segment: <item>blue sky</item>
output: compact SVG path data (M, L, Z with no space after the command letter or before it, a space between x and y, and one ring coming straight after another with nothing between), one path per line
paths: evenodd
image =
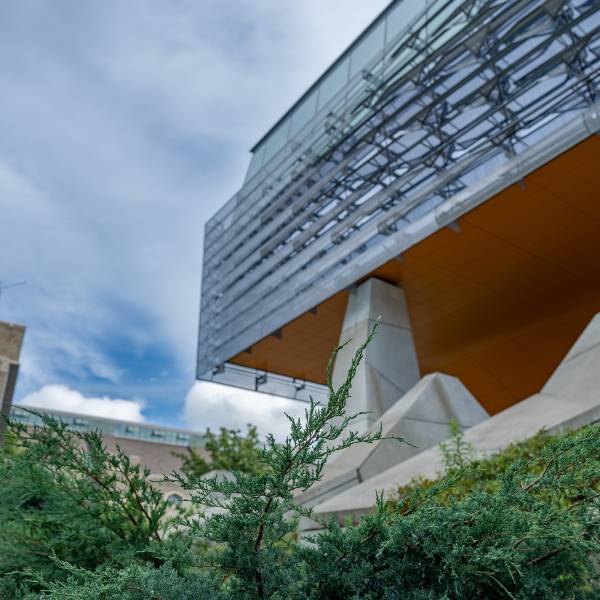
M241 185L251 146L388 2L384 0L173 0L167 2L156 0L3 0L0 11L0 282L26 281L28 285L6 290L0 297L0 318L28 326L16 402L191 427L241 426L248 421L279 430L282 409L296 410L289 402L193 382L204 223Z

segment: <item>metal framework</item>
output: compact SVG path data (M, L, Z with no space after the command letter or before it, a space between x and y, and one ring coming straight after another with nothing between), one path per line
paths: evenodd
M600 0L401 0L393 2L254 149L253 161L243 187L206 225L197 377L262 389L268 377L235 367L238 381L224 376L232 373L228 360L439 229L600 128ZM314 96L314 113L302 128L297 125ZM299 383L289 382L289 390L276 392L294 396Z

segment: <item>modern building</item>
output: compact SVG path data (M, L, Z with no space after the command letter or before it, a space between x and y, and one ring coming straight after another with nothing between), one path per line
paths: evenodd
M96 431L102 433L107 449L112 452L118 448L126 454L132 462L146 466L150 471L151 480L160 486L166 498L175 503L188 498L188 494L176 484L164 482L162 477L180 468L182 460L180 455L184 455L189 447L202 455L204 451L204 438L200 433L187 430L144 423L139 423L53 410L31 408L34 412L47 414L62 422L71 430L79 432ZM14 404L9 415L15 421L28 426L40 425L43 421L38 415L23 407Z
M9 415L17 379L19 367L19 360L25 332L25 326L0 321L0 437L4 426L4 419Z
M394 410L425 448L444 435L435 428L458 416L464 428L476 427L544 390L600 307L600 3L596 0L394 0L253 147L247 175L239 191L206 224L197 377L305 400L310 395L325 402L326 365L332 349L349 336L355 340L335 361L334 382L343 377L351 353L378 315L382 317L380 332L367 353L353 392L350 409L371 411L359 425L365 430ZM543 395L535 408L543 426Z

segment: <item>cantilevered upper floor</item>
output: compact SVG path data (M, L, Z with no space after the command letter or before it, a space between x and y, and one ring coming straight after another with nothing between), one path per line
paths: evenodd
M474 288L484 285L476 278L496 271L502 283L520 291L528 277L518 270L510 271L511 247L531 254L529 236L549 244L566 243L560 250L575 260L588 260L596 250L577 239L591 233L582 222L561 240L559 206L595 222L597 201L582 181L599 188L593 163L599 156L597 141L587 139L600 129L600 4L592 0L398 0L392 3L254 147L244 186L206 225L197 377L219 380L228 374L230 382L281 393L306 394L311 382L323 383L326 358L339 335L346 294L356 283L373 274L404 285L414 326L475 302ZM440 265L420 267L418 277L440 293L420 313L410 306L410 266L421 250L447 238L452 240ZM421 370L429 373L429 365L454 365L446 353L452 326L446 320L422 334L415 332ZM471 272L473 286L459 285L439 272L449 270L453 253L480 266ZM456 333L467 341L481 338L484 324L474 324L471 333L456 324ZM486 304L495 308L492 295L480 294L477 306L484 319ZM540 251L538 258L564 272L557 252L552 258ZM486 366L478 376L482 387L492 376ZM574 186L584 194L575 201L569 189ZM530 271L537 284L542 283L541 271ZM490 395L500 399L503 382ZM484 210L485 224L478 223L478 210ZM518 230L519 241L508 240ZM505 245L493 245L503 235ZM503 271L497 261L508 260ZM487 251L490 264L481 259Z

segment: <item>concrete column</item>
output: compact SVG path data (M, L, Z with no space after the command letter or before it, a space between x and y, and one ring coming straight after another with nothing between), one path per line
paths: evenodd
M363 343L376 319L381 315L381 323L376 337L366 351L365 356L356 374L348 405L348 415L366 411L370 414L361 416L353 424L352 429L361 433L366 431L398 400L419 381L420 377L405 297L402 289L372 277L363 283L350 294L340 339L341 343L352 340L338 355L333 372L333 381L336 388L344 380L353 357L359 345Z

